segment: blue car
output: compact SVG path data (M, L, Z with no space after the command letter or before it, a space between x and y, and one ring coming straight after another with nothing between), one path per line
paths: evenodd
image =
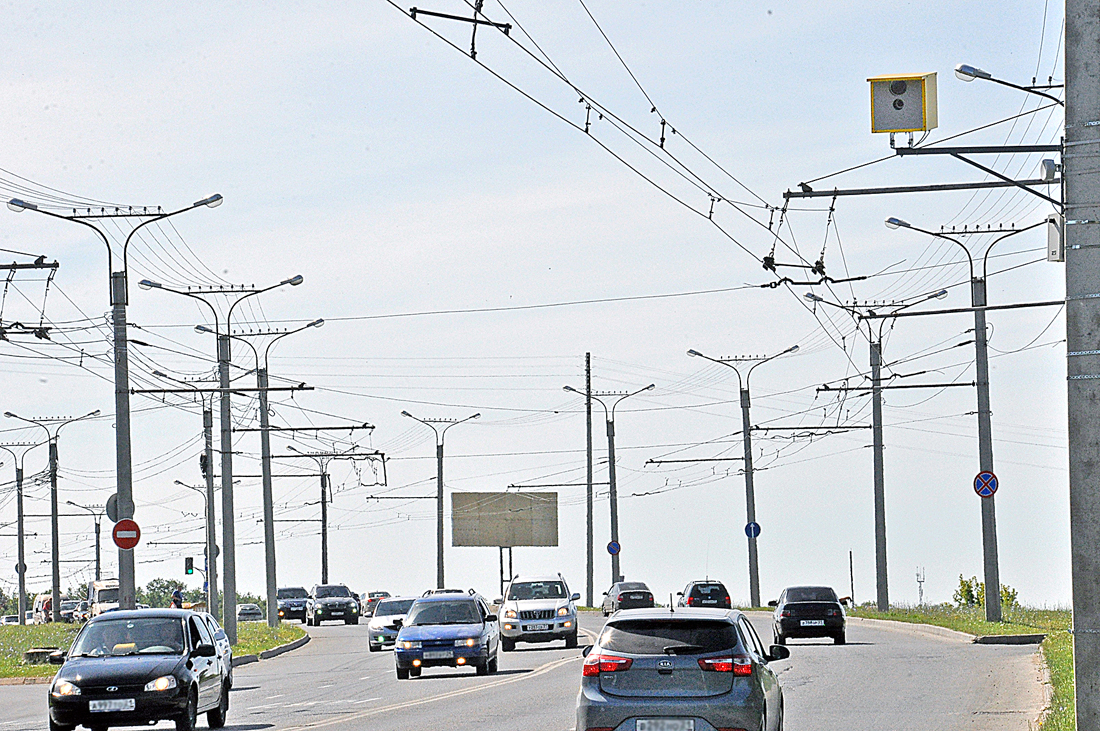
M396 675L399 680L420 676L424 667L475 667L478 676L497 672L497 657L500 638L497 617L491 613L483 597L476 595L436 594L419 598L414 602L403 620L395 618L394 623L399 629L395 644Z

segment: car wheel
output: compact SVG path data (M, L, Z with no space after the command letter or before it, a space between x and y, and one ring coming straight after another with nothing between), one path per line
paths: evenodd
M300 621L303 624L307 623L307 619L306 616L303 615Z
M787 637L781 634L775 634L775 644L783 646L787 645Z
M565 647L568 649L575 649L578 645L578 635L575 630L571 635L567 636L565 640Z
M420 677L422 673L422 668L418 667L414 667L409 670L409 676L413 678Z
M410 675L410 670L397 667L396 670L397 680L405 680L409 679Z
M229 706L229 689L228 684L223 684L219 706L207 712L207 721L209 728L216 729L222 728L225 724Z
M838 645L842 645L846 644L846 638L845 631L841 631L841 632L834 636L834 644Z
M186 709L183 714L175 720L175 727L176 731L194 731L196 726L197 716L197 698L195 692L192 691L189 695Z
M477 663L475 667L476 669L476 674L479 676L489 675L488 660L481 662Z
M73 731L75 728L75 726L63 725L55 723L51 717L49 720L49 725L50 731Z
M488 667L488 671L490 674L494 674L498 672L498 660L497 656L493 656L493 658L489 660Z
M515 650L516 643L514 639L506 638L501 638L501 649L506 652L510 652Z

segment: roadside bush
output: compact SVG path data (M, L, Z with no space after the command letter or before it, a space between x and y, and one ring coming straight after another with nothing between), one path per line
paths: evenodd
M964 607L985 606L985 584L974 577L967 579L960 573L959 578L959 587L952 596L956 606ZM1013 607L1018 606L1018 591L1003 583L1000 587L1001 603L1003 607Z

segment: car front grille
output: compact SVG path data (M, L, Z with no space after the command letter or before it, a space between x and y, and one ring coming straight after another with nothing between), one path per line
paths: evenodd
M525 610L519 612L521 620L546 620L553 619L555 614L554 610Z

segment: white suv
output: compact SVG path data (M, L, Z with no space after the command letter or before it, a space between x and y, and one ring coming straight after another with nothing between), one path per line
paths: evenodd
M580 599L579 593L571 594L563 577L559 574L554 576L515 577L510 583L503 598L497 602L501 636L501 650L513 651L517 641L537 643L564 639L567 648L577 648L577 611L574 602Z

